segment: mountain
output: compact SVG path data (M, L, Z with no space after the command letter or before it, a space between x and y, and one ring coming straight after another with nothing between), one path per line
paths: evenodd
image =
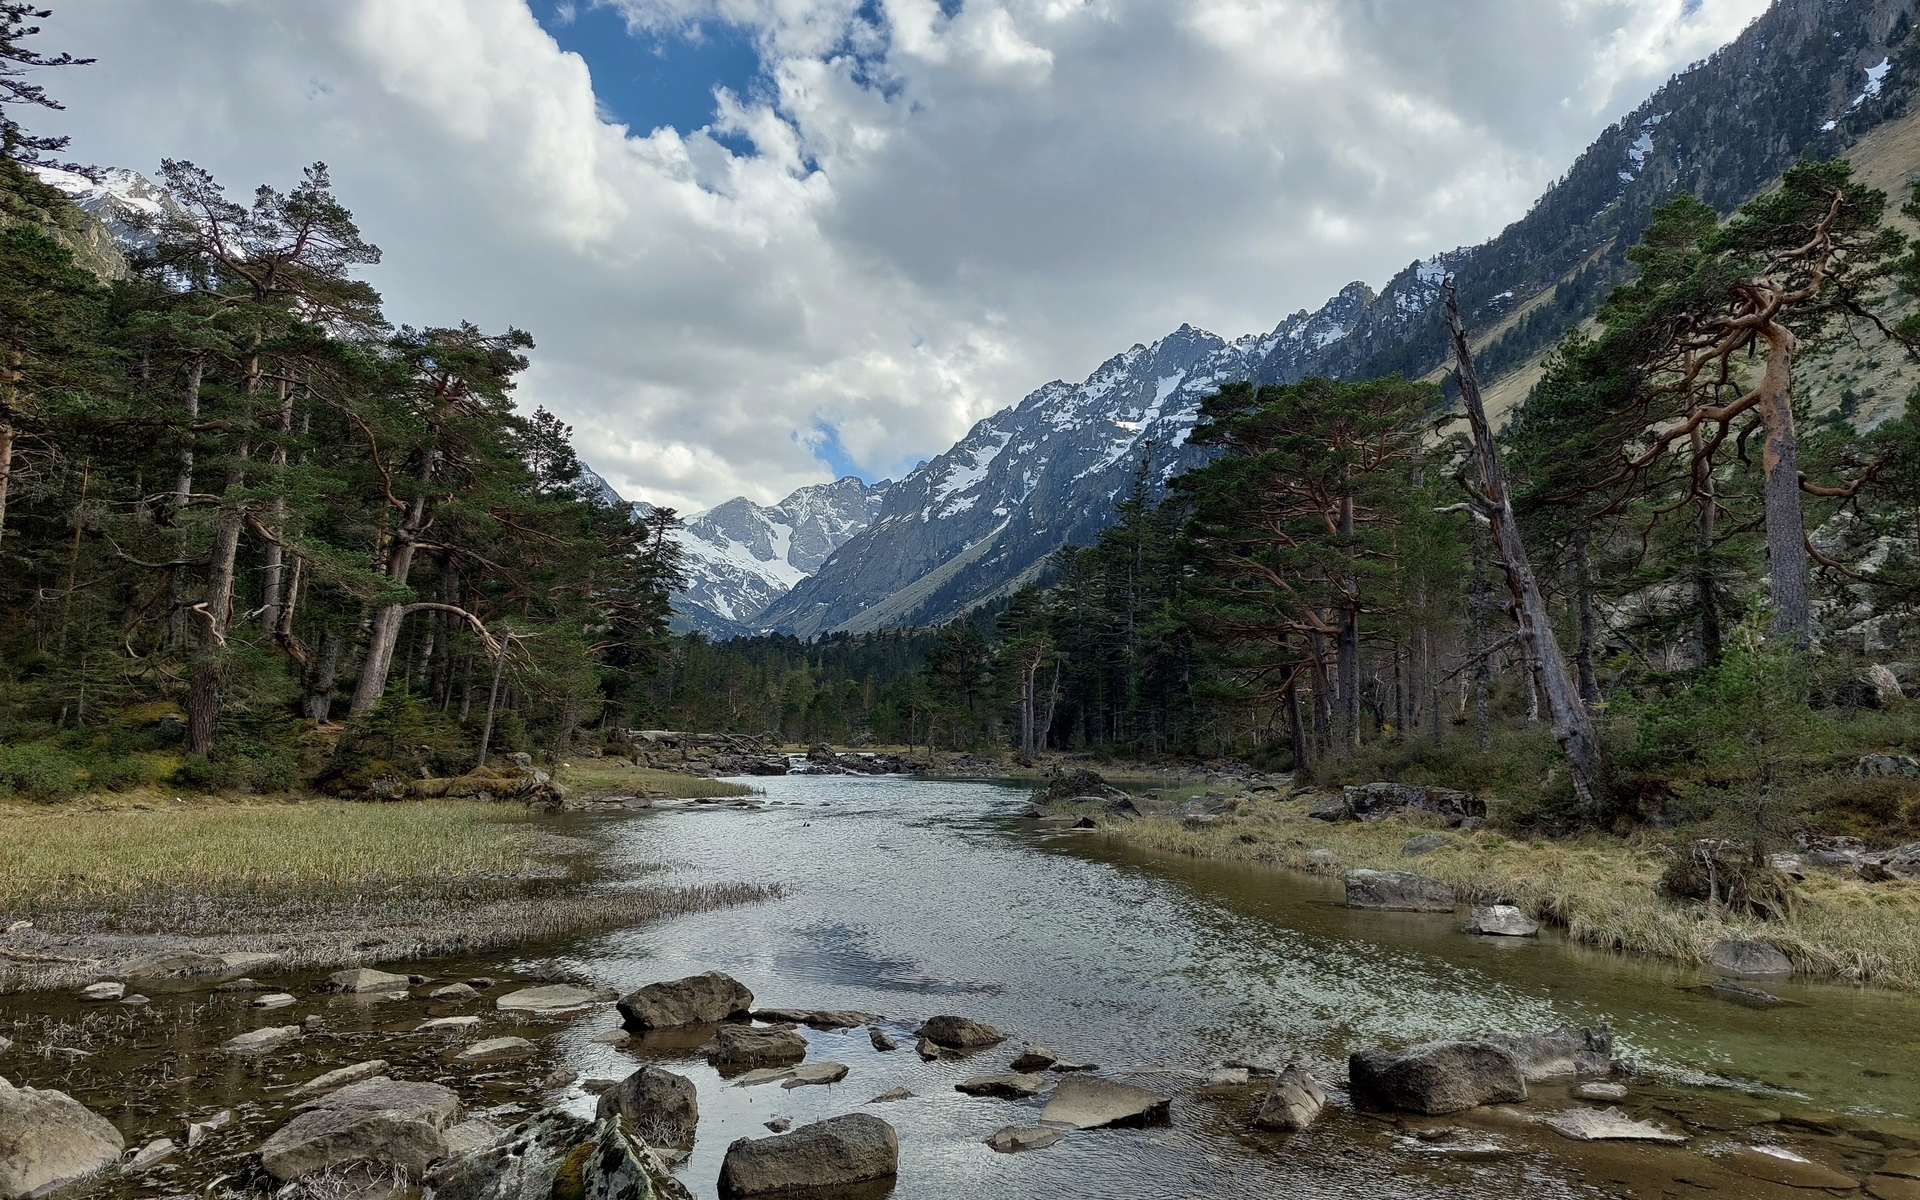
M1296 312L1268 334L1228 340L1188 326L1111 358L1079 385L1051 382L975 426L958 444L890 488L873 523L757 616L756 624L804 635L946 621L1035 577L1060 544L1084 544L1114 519L1114 506L1146 462L1155 486L1200 460L1185 444L1200 399L1227 381L1291 382L1312 374L1364 379L1394 373L1438 380L1449 358L1437 301L1441 280L1454 276L1493 402L1510 408L1538 375L1540 356L1630 274L1625 254L1659 203L1685 189L1728 213L1800 157L1831 157L1907 110L1920 79L1920 37L1911 37L1916 0L1779 0L1732 43L1675 77L1594 141L1527 214L1490 241L1411 264L1379 289L1355 281L1315 312Z

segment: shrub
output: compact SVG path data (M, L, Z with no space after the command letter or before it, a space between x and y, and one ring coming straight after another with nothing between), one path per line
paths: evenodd
M76 759L52 746L41 744L25 744L0 748L0 796L20 795L38 802L52 802L71 796L80 789L80 764Z

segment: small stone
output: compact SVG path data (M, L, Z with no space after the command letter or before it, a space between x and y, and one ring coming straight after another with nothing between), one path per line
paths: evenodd
M1454 839L1444 834L1430 833L1418 834L1407 841L1401 848L1401 856L1406 857L1418 857L1452 845Z
M603 1078L589 1078L581 1082L581 1090L588 1095L598 1096L613 1089L620 1081Z
M1466 933L1494 936L1525 937L1537 936L1540 924L1522 910L1512 905L1497 904L1475 907L1472 911L1472 916L1463 929Z
M544 1091L551 1091L567 1087L574 1083L579 1077L577 1072L564 1068L557 1068L542 1079L539 1086Z
M150 998L141 994L135 994L121 998L119 1003L126 1006L139 1007L151 1004Z
M904 1087L896 1087L873 1097L868 1103L893 1102L913 1098L914 1094L908 1089Z
M967 1051L980 1049L1004 1041L1007 1035L993 1027L956 1015L940 1015L929 1018L916 1032L917 1036L944 1048Z
M506 1036L477 1042L465 1048L454 1057L454 1061L466 1063L484 1063L516 1060L530 1057L538 1052L538 1047L528 1039L512 1036Z
M1049 1069L1060 1061L1059 1056L1044 1044L1029 1043L1020 1055L1009 1064L1009 1069L1016 1072L1034 1072Z
M784 1133L791 1129L793 1123L789 1118L778 1117L763 1123L764 1127L775 1134Z
M287 1096L292 1099L299 1099L326 1094L348 1085L385 1074L389 1065L387 1061L376 1059L339 1068L322 1074L291 1090Z
M987 1145L997 1152L1009 1154L1047 1148L1059 1142L1063 1136L1059 1129L1040 1127L1019 1127L1009 1126L1002 1129L985 1139Z
M436 1033L459 1032L473 1029L481 1025L481 1018L473 1015L434 1018L424 1021L411 1032L418 1033Z
M874 1049L883 1052L893 1051L899 1049L900 1043L877 1026L868 1026L869 1037Z
M250 1007L258 1009L273 1009L290 1006L297 1002L296 997L288 993L269 993L258 997L251 1002Z
M1588 1082L1580 1085L1574 1089L1574 1095L1582 1099L1616 1101L1624 1098L1629 1090L1622 1084L1606 1082Z
M1087 1129L1111 1126L1167 1125L1170 1115L1170 1098L1147 1090L1093 1076L1075 1075L1062 1081L1041 1114L1041 1122Z
M1251 1073L1244 1067L1222 1067L1211 1071L1208 1080L1208 1086L1217 1087L1235 1087L1248 1085Z
M223 1109L203 1121L188 1123L186 1137L187 1147L191 1150L213 1133L229 1125L233 1119L232 1111Z
M631 1035L623 1029L612 1029L593 1036L589 1040L593 1043L618 1047L627 1044L631 1039Z
M1253 1123L1256 1127L1291 1133L1300 1131L1311 1125L1326 1104L1325 1090L1305 1068L1293 1064L1279 1075L1255 1112Z
M555 984L522 989L498 997L495 1004L499 1010L524 1012L538 1014L555 1014L571 1012L613 999L616 993L610 989L585 987L571 984Z
M13 1044L12 1040L0 1035L0 1055L11 1049Z
M108 1002L120 1000L125 994L125 986L122 982L104 981L89 985L80 992L80 999L91 1002Z
M939 1046L923 1036L917 1040L915 1048L918 1055L923 1061L934 1061L940 1058L946 1052Z
M438 988L429 993L430 1000L446 1003L459 1003L477 999L479 994L476 989L465 983L453 983Z
M279 1027L265 1027L247 1032L230 1039L218 1048L230 1053L255 1053L268 1051L300 1039L304 1035L300 1026L283 1026Z
M178 1148L171 1138L159 1137L150 1141L134 1153L120 1168L122 1176L140 1172L156 1164L175 1153Z
M1778 1146L1743 1146L1719 1159L1722 1165L1756 1179L1804 1189L1824 1188L1852 1190L1859 1186L1859 1181L1852 1176L1835 1170Z
M1046 1086L1046 1080L1042 1075L1016 1072L969 1077L954 1084L955 1090L968 1095L1019 1099L1038 1094Z
M1633 1120L1616 1107L1604 1109L1580 1108L1536 1118L1568 1139L1583 1141L1636 1141L1680 1144L1688 1140L1684 1135L1676 1134L1652 1122Z
M789 1077L780 1084L785 1089L814 1085L828 1085L842 1080L848 1075L848 1067L844 1064L832 1062L805 1063L790 1070Z
M312 1031L323 1029L326 1023L325 1018L316 1012L307 1016L302 1023L305 1030Z
M369 968L359 967L335 972L328 977L325 986L327 990L349 993L391 992L397 988L403 989L409 985L409 977L380 971Z

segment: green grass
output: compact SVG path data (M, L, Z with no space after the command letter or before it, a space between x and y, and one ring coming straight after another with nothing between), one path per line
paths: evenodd
M371 887L411 882L427 883L478 876L514 876L524 873L539 835L522 806L459 801L383 804L314 801L294 804L190 805L138 809L0 809L0 911L24 912L50 905L65 907L158 892L220 895Z
M1307 802L1240 798L1233 813L1207 828L1190 829L1174 818L1102 819L1103 828L1141 846L1190 856L1259 862L1321 874L1338 874L1353 868L1408 870L1444 880L1467 901L1511 903L1563 929L1577 942L1700 964L1715 941L1730 937L1751 937L1778 947L1804 975L1920 992L1920 882L1869 883L1836 871L1810 870L1792 918L1774 921L1708 913L1702 905L1670 903L1655 890L1672 853L1664 843L1644 835L1624 839L1596 833L1568 839L1516 839L1488 830L1456 835L1452 846L1412 859L1401 856L1400 846L1425 827L1394 817L1375 823L1326 823L1305 817ZM1314 848L1333 851L1339 864L1313 863L1307 857Z

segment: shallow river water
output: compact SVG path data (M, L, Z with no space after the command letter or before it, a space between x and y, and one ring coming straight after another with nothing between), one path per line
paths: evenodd
M863 1030L811 1032L809 1059L848 1063L848 1078L830 1087L732 1086L695 1054L704 1034L615 1047L593 1039L618 1025L613 1010L512 1030L543 1042L542 1070L561 1065L587 1077L620 1078L649 1058L695 1079L702 1109L697 1145L679 1177L708 1199L727 1144L778 1116L802 1123L856 1109L882 1114L901 1136L898 1200L1063 1197L1298 1197L1664 1195L1808 1196L1731 1168L1738 1146L1777 1146L1860 1177L1920 1146L1920 999L1841 987L1769 985L1792 1005L1758 1012L1699 993L1697 973L1568 945L1563 939L1483 939L1460 934L1456 917L1347 911L1336 883L1280 871L1171 858L1021 818L1027 792L986 783L800 776L755 780L768 805L756 811L715 805L586 819L627 863L666 863L668 878L780 881L784 900L675 918L510 958L417 965L422 974L576 975L619 989L714 969L736 976L767 1006L868 1010L904 1045L880 1054ZM1537 1086L1530 1102L1443 1119L1355 1115L1340 1092L1318 1125L1289 1140L1247 1127L1258 1088L1208 1087L1207 1073L1224 1059L1307 1063L1324 1079L1342 1080L1349 1050L1496 1029L1533 1030L1607 1021L1636 1069L1621 1107L1691 1136L1686 1147L1596 1145L1566 1141L1529 1119L1576 1105L1565 1086ZM193 1067L201 1043L319 1010L339 1033L338 1061L382 1055L401 1065L393 1037L424 1015L324 998L264 1016L214 1000L156 998L157 1005L200 1004L200 1026L146 1039L144 1056L121 1054L124 1071L180 1079L157 1090L198 1111L250 1099L259 1136L281 1118L270 1094L321 1069ZM1176 1097L1170 1128L1076 1132L1046 1151L1000 1156L981 1141L1000 1126L1035 1124L1043 1102L966 1098L952 1084L967 1075L1000 1070L1026 1039ZM151 1086L140 1104L112 1105L113 1081L41 1061L17 1072L15 1081L67 1086L140 1139L169 1119ZM1012 1040L965 1063L919 1061L909 1032L925 1017L949 1011L1006 1029ZM539 1103L521 1076L494 1082L503 1119ZM485 1078L461 1079L470 1108L486 1108ZM26 1042L26 999L0 998ZM448 1077L423 1054L410 1077ZM914 1098L870 1105L873 1096L900 1086ZM594 1100L575 1089L564 1102L589 1113Z

